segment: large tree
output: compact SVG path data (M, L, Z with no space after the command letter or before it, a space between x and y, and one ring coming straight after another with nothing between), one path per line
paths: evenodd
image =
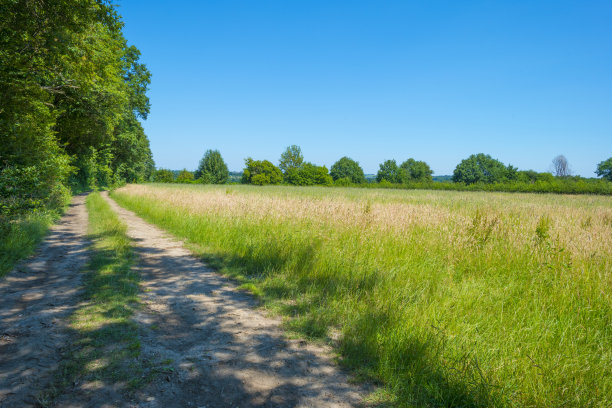
M195 178L204 183L221 184L227 183L229 176L228 168L219 151L210 149L205 152L203 157L200 161L199 166L195 173Z
M517 169L510 165L506 166L498 160L494 159L489 155L481 153L470 156L460 162L454 170L453 177L453 182L462 182L466 184L481 183L487 183L502 182L516 179L517 175Z
M291 145L282 153L279 162L279 167L285 176L288 172L288 171L292 169L299 169L303 166L304 162L303 155L299 146L295 145Z
M427 163L423 161L418 161L411 158L402 163L398 171L398 176L399 182L403 183L414 182L425 182L432 181L432 176L433 172Z
M384 180L391 183L400 183L399 173L398 172L399 168L395 160L387 160L379 165L379 170L376 177L377 182L380 182Z
M611 157L606 160L601 162L597 165L596 173L599 177L603 177L605 179L612 181L612 157Z
M68 176L72 173L74 182L85 184L116 181L122 178L132 181L146 179L154 168L148 142L136 117L146 118L149 103L146 94L150 75L143 64L138 63L139 50L128 45L121 31L122 23L112 4L105 0L0 0L0 136L0 176L4 187L11 185L21 186L19 190L5 188L0 190L0 213L15 212L18 207L26 211L33 208L61 206L65 196Z
M343 157L333 164L330 170L330 174L334 180L343 179L350 179L351 182L357 184L365 182L365 176L363 170L360 166L358 162L350 158L345 156Z

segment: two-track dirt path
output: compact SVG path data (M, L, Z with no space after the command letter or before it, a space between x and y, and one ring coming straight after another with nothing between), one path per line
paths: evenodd
M345 407L360 405L363 391L348 383L346 375L335 365L329 348L285 338L280 327L280 320L268 317L256 307L256 301L229 280L215 273L184 249L181 243L119 206L104 193L105 198L128 226L128 235L133 239L141 278L143 307L135 318L140 327L141 357L157 365L173 367L134 395L118 394L112 384L96 389L76 383L56 400L56 406L75 407ZM77 196L59 224L52 228L48 237L33 256L0 281L0 408L38 406L36 398L52 379L61 361L62 350L70 346L75 338L68 327L68 317L79 306L82 274L88 258L86 196Z
M265 316L262 311L255 309L256 303L250 295L238 290L232 282L217 274L196 258L178 242L159 229L147 223L133 213L120 207L105 194L104 196L128 227L128 235L133 239L138 256L144 307L136 318L142 327L142 353L153 361L171 360L175 371L161 377L138 394L137 406L156 407L347 407L360 403L361 394L357 387L348 383L346 375L338 369L328 348L285 338L282 333L279 320Z
M50 233L33 257L17 266L13 271L0 281L0 407L26 407L36 405L38 392L48 383L61 360L61 349L70 342L70 335L67 329L67 318L78 305L79 298L78 293L81 287L81 271L88 258L87 223L87 214L84 203L85 195L76 196L60 223L51 228Z

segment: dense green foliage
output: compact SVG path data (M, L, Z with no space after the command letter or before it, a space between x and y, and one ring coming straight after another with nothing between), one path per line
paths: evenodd
M149 179L154 167L148 141L137 118L146 118L149 111L149 101L146 95L151 73L139 61L140 51L128 45L122 33L122 23L111 3L104 0L1 0L0 5L0 176L0 216L5 220L19 218L25 214L46 209L59 209L66 202L69 186L83 188Z
M210 149L205 152L203 157L200 161L199 166L195 173L195 178L201 182L206 184L210 183L215 184L224 184L228 182L229 176L228 168L219 151Z
M289 184L301 186L312 185L331 185L333 182L332 177L329 175L328 170L325 166L318 166L308 162L307 162L298 167L292 167L288 169L284 176L284 181Z
M506 166L498 160L494 159L489 155L480 153L471 156L461 161L454 170L453 177L453 181L466 184L483 183L492 183L508 181L516 179L516 175L517 169L511 166Z
M14 221L0 224L0 278L10 271L18 261L32 254L37 244L45 237L48 228L57 218L57 213L52 211L43 211L31 214Z
M609 290L612 267L612 215L610 197L354 189L227 186L130 186L117 190L113 196L125 206L191 243L195 250L226 273L242 280L269 308L285 314L288 327L304 336L336 338L344 363L366 377L386 387L378 396L395 407L609 407L612 402L611 329L612 296Z
M433 172L427 163L423 161L418 161L411 158L401 164L398 171L398 178L400 183L421 182L427 182L432 181L432 176Z
M552 174L547 172L541 173L531 170L526 170L517 172L516 181L524 183L547 182L551 182L555 180L555 178Z
M427 182L432 181L432 176L433 172L427 163L423 161L417 161L412 158L410 158L398 166L395 160L388 160L381 164L375 180L380 183L384 181L389 183L404 184L415 182Z
M285 177L291 171L298 170L302 168L304 164L304 160L303 155L299 146L295 145L291 145L282 153L279 162L279 167Z
M380 183L384 180L390 183L400 183L399 168L395 160L387 160L381 164L376 176L376 181Z
M279 184L284 180L280 169L267 160L259 161L254 160L251 158L246 158L245 163L246 167L243 172L242 183L258 185Z
M587 194L612 195L612 182L602 179L587 179L578 177L562 178L552 177L552 180L541 180L533 182L525 181L517 181L493 183L479 183L469 184L449 182L412 182L403 184L377 183L362 184L358 185L347 184L346 186L366 188L412 189L434 190L457 191L479 191L502 192L543 193L570 194ZM550 173L537 173L545 175Z
M177 176L175 181L178 183L190 183L194 181L195 180L194 175L194 173L189 171L185 169L182 169Z
M588 179L577 176L556 177L547 172L541 173L531 170L518 170L512 166L507 166L485 154L472 155L458 165L453 176L432 176L433 172L427 163L410 158L398 166L396 160L387 160L381 164L377 175L364 175L358 163L349 158L344 157L336 162L328 174L326 166L319 166L305 161L299 146L291 145L283 153L279 161L283 169L277 168L268 161L255 161L249 158L245 172L228 173L227 181L249 184L286 184L300 186L316 185L349 187L475 191L524 192L543 193L586 194L612 194L612 184L606 177L612 159L601 163L598 168L604 180ZM208 150L196 173L197 182L210 183L215 179L204 175L205 158L215 158L210 161L219 165L209 166L208 174L224 174L227 167L218 151ZM177 179L179 172L161 169L155 173L153 179L158 182L172 183L176 182L188 184L194 182L186 178ZM215 180L225 180L224 176Z
M605 179L612 181L612 157L611 157L606 160L601 162L597 165L596 173L599 177L603 177Z
M365 183L365 176L362 168L360 167L359 163L345 156L340 159L331 166L330 173L334 181L341 179L349 179L353 183Z
M174 182L175 179L173 171L168 169L158 169L154 172L153 179L155 182L168 183Z

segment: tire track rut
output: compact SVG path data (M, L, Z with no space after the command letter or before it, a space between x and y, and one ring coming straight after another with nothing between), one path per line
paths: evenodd
M87 216L84 194L75 197L59 223L51 228L49 234L32 257L22 262L0 282L0 407L24 407L37 406L37 395L48 383L61 362L62 350L71 342L70 331L67 327L67 318L78 306L82 275L81 271L88 259Z
M142 407L347 407L359 405L363 395L363 389L348 383L348 378L334 363L330 348L284 337L279 319L271 318L256 310L257 302L247 293L237 290L236 285L213 271L195 257L178 242L159 229L119 206L104 193L104 197L128 226L128 235L134 240L135 250L139 257L143 307L136 317L141 329L142 356L158 364L166 361L172 368L138 393L132 405Z

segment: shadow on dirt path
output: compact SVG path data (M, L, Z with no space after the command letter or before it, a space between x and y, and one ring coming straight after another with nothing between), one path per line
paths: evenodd
M88 242L86 238L88 222L84 194L75 197L59 223L51 228L48 236L31 258L22 262L0 282L0 407L21 407L36 406L36 395L49 381L60 362L62 349L69 344L70 333L66 328L66 318L76 309L79 298L78 294L81 287L81 271L88 258Z
M142 355L156 363L167 362L169 370L136 395L130 406L151 407L348 407L360 404L364 391L349 383L346 375L334 364L330 349L298 340L290 340L284 337L280 328L280 320L268 317L255 308L257 303L249 294L238 290L232 282L214 272L161 230L147 223L131 212L120 207L104 193L111 206L128 226L128 235L134 240L141 277L143 307L137 317L141 330Z

